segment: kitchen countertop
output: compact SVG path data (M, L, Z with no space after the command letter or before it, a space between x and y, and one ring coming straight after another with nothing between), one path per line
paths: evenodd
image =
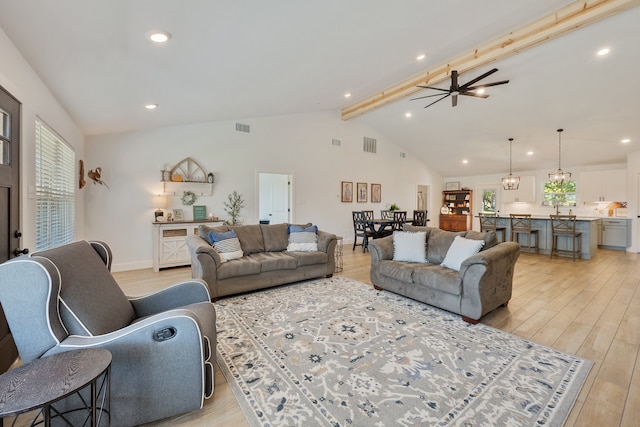
M603 219L630 220L632 218L622 217L599 217L581 216L577 216L576 219L578 221L597 221ZM530 217L534 220L550 220L550 215L533 215ZM508 216L500 215L497 219L504 219L508 220L511 218Z

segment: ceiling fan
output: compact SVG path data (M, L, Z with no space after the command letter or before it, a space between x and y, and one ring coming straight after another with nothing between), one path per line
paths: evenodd
M458 73L455 69L451 71L451 84L449 90L431 86L424 86L418 85L417 87L436 90L446 93L443 93L413 98L410 100L414 100L440 96L440 98L424 107L424 109L450 96L452 100L452 105L454 108L457 104L457 99L458 95L470 96L484 98L488 98L489 96L479 91L479 90L487 87L500 85L509 83L509 80L506 80L472 86L476 83L494 73L499 70L495 68L481 75L462 85L458 85Z

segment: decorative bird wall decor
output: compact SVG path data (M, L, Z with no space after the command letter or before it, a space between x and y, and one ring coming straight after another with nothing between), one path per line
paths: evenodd
M98 167L94 170L89 170L88 174L87 174L89 178L93 181L94 185L97 184L104 185L106 188L110 190L109 186L103 181L101 179L101 167Z

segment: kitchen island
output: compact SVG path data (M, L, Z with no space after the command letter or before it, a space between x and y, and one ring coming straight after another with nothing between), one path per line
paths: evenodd
M598 226L601 218L597 217L576 217L576 231L582 232L582 259L590 259L594 257L598 249ZM551 231L551 223L550 216L536 215L532 215L532 229L538 229L539 239L539 252L542 254L550 254L552 244ZM499 216L497 222L498 227L506 227L507 240L511 240L510 216ZM558 247L562 250L570 249L571 242L567 239L561 237L558 241ZM522 235L519 244L526 246L527 243Z

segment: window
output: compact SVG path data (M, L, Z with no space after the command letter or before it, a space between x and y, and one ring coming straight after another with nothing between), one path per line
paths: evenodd
M482 189L482 207L481 209L482 213L496 213L497 198L496 196L497 192L495 188L490 189Z
M543 206L576 206L576 181L566 181L561 184L549 182L545 182L543 193Z
M74 237L75 213L75 152L55 132L40 120L36 118L36 239L36 249L41 250L61 245L73 241Z

